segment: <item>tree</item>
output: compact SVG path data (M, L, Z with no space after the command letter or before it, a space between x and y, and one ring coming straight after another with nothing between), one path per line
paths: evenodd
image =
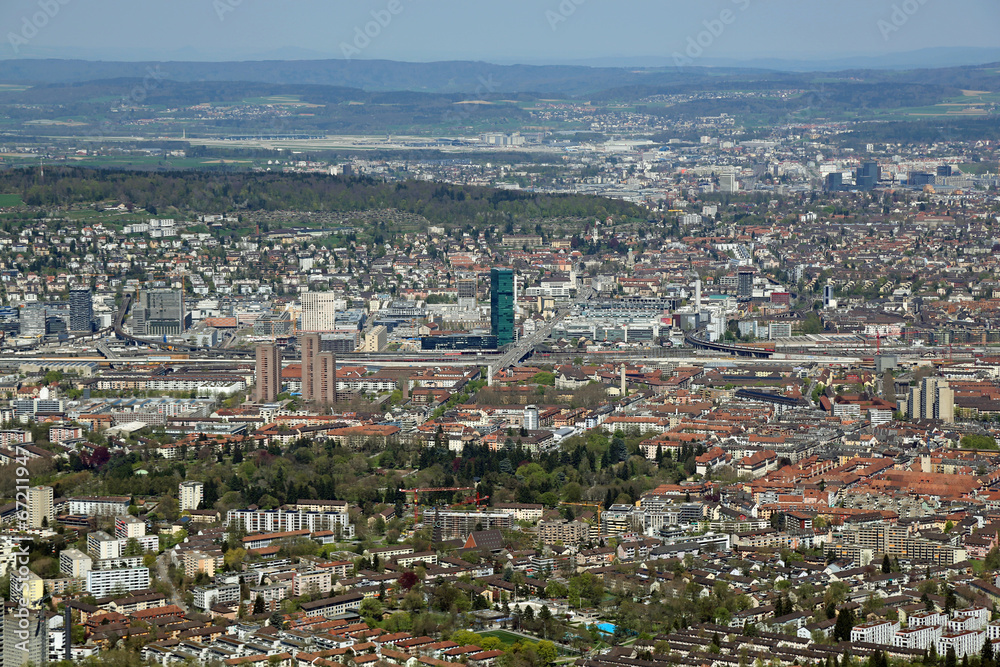
M262 596L258 595L255 599L253 609L253 615L258 615L264 613L265 609L265 604Z
M957 667L957 660L955 651L954 647L949 646L946 655L945 660L944 667Z
M987 637L984 642L981 654L981 659L980 663L981 667L993 667L994 655L992 645L992 641Z
M885 554L881 565L881 569L883 574L887 574L891 573L891 562L888 554Z
M854 624L853 611L845 608L838 613L836 622L834 628L834 639L838 641L849 641Z
M1000 551L998 551L997 547L993 547L987 555L984 561L984 565L987 570L995 570L1000 568Z

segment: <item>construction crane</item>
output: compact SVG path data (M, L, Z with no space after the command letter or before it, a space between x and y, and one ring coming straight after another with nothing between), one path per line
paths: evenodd
M601 502L595 503L569 502L560 502L560 505L592 507L596 508L597 514L597 522L598 534L601 534L601 516L604 510L603 505Z
M426 493L447 492L462 491L474 491L474 487L424 487L412 489L402 489L404 493L414 493L414 521L416 524L419 520L418 512L419 508L419 493Z
M450 510L465 505L475 503L477 511L481 511L480 503L484 502L490 498L490 496L480 496L477 490L476 496L469 496L460 502L449 506Z

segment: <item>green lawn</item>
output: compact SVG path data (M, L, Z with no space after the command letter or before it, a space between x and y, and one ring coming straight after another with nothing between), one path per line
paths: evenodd
M493 630L491 631L481 632L480 634L485 637L489 636L496 637L505 645L511 645L525 640L524 638L503 630Z
M8 207L21 205L23 203L20 195L14 194L0 194L0 207Z

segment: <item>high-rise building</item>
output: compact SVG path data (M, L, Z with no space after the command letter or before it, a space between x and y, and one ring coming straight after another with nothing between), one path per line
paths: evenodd
M465 309L473 309L477 307L477 278L459 278L456 285L457 287L458 307Z
M913 419L932 420L938 420L948 423L954 423L954 390L950 388L948 382L942 378L928 377L922 379L919 385L910 387L906 408L908 416Z
M336 355L332 352L321 352L316 355L312 375L312 392L313 400L320 404L332 404L337 402L336 371Z
M92 330L93 308L93 304L92 295L90 289L86 287L78 287L70 290L70 330L74 332L88 332Z
M513 270L493 268L491 272L491 289L490 293L491 305L491 334L497 337L497 346L501 347L514 342L515 277Z
M20 618L12 613L5 613L3 624L3 667L20 667L27 664L38 665L43 665L47 662L49 650L48 627L44 614L40 619L37 612L31 612L25 620Z
M44 486L36 486L28 489L27 499L28 521L28 526L32 528L50 527L54 526L54 492L52 487Z
M539 408L535 405L529 405L525 407L523 418L523 427L529 431L537 431L539 428Z
M20 324L20 334L24 336L43 336L46 332L46 309L44 304L36 303L26 304L21 311L19 316Z
M881 177L881 172L878 163L874 162L868 162L862 164L856 172L855 182L858 190L873 190L877 185Z
M134 330L136 335L167 335L182 334L191 324L191 314L186 312L183 291L171 289L144 290L140 294L139 299L133 314L134 318Z
M314 400L313 391L313 377L316 360L316 355L320 354L321 340L319 334L305 334L300 337L301 361L301 393L304 401L310 401Z
M727 173L720 176L720 190L724 193L735 193L739 191L739 185L736 178L736 175L731 173Z
M255 402L260 403L274 403L281 391L281 355L278 346L270 344L256 346L256 371Z
M830 192L835 192L843 189L843 172L831 172L826 175L825 185L825 189Z
M301 330L307 332L327 332L336 330L336 317L338 301L341 301L334 292L308 292L301 295L302 309L302 321Z
M750 268L740 268L737 273L737 297L743 299L750 299L753 295L754 270Z
M183 512L198 509L203 499L203 483L198 481L184 481L179 486L179 510Z

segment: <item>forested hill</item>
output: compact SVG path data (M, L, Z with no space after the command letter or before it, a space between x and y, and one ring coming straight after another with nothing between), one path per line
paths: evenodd
M375 209L394 209L420 215L435 223L487 222L494 224L540 218L605 218L609 216L646 218L645 210L630 203L586 195L554 195L418 181L388 183L368 178L342 177L313 174L286 174L235 172L143 172L103 170L69 167L47 168L44 183L39 182L37 169L18 169L0 172L0 193L19 194L27 206L64 206L73 204L122 203L155 211L176 210L182 212L301 211L351 212Z

